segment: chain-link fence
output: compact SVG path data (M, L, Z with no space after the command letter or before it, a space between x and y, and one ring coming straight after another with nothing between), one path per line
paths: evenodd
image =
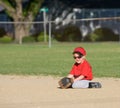
M14 40L21 41L20 43L24 42L26 40L23 38L28 37L32 37L34 41L38 42L40 41L49 42L49 47L51 47L51 40L53 39L59 41L120 41L120 26L119 28L120 22L120 17L108 17L106 18L93 18L77 19L58 21L48 21L24 22L0 22L0 37L2 37L5 35L12 37ZM102 37L98 36L96 35L103 35ZM105 36L105 35L109 35L110 36ZM103 38L104 37L106 38ZM31 40L32 42L32 39Z

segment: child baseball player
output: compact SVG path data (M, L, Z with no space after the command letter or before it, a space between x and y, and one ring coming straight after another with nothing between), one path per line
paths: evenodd
M101 87L100 83L96 82L96 83L90 81L93 79L92 68L90 64L86 59L86 50L82 47L76 47L73 52L73 57L75 61L75 63L74 63L70 72L68 76L66 77L71 78L73 78L73 81L72 88L99 88Z

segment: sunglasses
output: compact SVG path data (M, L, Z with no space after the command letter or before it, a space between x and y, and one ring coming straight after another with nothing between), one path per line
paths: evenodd
M73 56L74 59L78 58L78 59L82 58L82 56L78 56L78 57Z

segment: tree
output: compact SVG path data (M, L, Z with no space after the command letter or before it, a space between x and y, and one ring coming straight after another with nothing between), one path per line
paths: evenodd
M29 2L27 4L23 9L23 3L26 1L28 1L28 0L0 0L0 5L5 8L5 12L13 19L14 23L15 35L15 42L19 43L20 45L22 42L22 37L25 36L29 35L29 31L31 24L28 24L30 25L23 23L26 22L32 22L37 14L38 14L40 7L44 0L29 0ZM22 23L15 23L16 22L24 22Z

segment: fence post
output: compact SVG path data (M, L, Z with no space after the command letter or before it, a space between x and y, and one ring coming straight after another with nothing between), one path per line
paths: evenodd
M51 21L49 21L49 48L51 48Z

